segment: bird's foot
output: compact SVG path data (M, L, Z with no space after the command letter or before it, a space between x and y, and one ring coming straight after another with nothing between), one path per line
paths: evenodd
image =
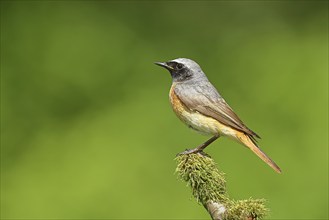
M209 156L204 152L201 150L203 149L195 148L193 149L186 149L186 150L182 152L177 154L176 156L179 156L191 154L196 153L194 154L198 153L204 156Z

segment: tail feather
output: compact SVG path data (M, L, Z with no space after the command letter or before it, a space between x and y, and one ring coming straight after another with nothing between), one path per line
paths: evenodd
M273 169L278 173L281 173L281 170L278 165L265 154L257 145L255 141L251 138L245 134L241 133L242 134L238 134L237 136L241 143L246 146L251 150L261 159L266 163Z

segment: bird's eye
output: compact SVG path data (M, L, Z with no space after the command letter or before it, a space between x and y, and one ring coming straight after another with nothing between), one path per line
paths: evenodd
M183 68L183 65L180 63L179 62L176 66L176 68L180 70L181 69Z

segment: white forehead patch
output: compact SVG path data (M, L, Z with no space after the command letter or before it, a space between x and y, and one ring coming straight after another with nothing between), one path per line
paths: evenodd
M179 58L172 60L172 61L183 64L184 65L190 69L195 69L193 70L201 69L199 65L194 61L190 59L186 58Z

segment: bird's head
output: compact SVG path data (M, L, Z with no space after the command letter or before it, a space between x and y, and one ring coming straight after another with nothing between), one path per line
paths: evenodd
M203 77L205 76L202 70L198 64L194 61L190 59L184 58L179 58L165 62L155 62L155 64L165 68L169 71L171 75L174 82L180 82L196 78Z

